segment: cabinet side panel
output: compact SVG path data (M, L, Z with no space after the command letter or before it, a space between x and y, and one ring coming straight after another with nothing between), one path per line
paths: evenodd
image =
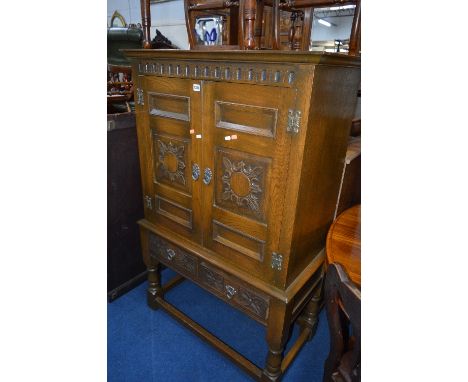
M288 270L287 283L288 285L324 246L327 232L333 220L351 124L357 100L357 92L360 81L360 68L336 67L320 65L315 69L313 86L305 146L302 161L302 167L295 221Z

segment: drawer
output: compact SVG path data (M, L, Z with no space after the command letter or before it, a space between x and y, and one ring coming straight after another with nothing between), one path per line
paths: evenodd
M269 308L269 298L265 295L253 290L249 287L246 287L243 283L219 270L204 262L200 262L198 269L199 271L198 276L199 282L227 302L243 311L254 318L263 322L268 318Z
M151 257L198 284L205 289L209 291L240 310L254 319L262 323L266 323L269 311L269 297L266 295L248 286L243 282L223 271L201 260L196 256L188 252L176 245L150 232L149 237L149 252Z
M154 234L149 234L149 248L150 256L174 269L184 275L191 277L192 278L197 276L197 258L180 248Z

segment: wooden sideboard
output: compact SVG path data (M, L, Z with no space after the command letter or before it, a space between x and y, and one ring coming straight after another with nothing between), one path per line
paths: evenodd
M132 61L135 85L137 127L145 210L145 218L140 221L143 257L148 269L148 305L154 309L162 308L234 361L256 380L278 381L306 340L314 334L321 292L326 234L333 218L360 78L360 58L337 55L262 51L193 51L129 50L125 53ZM164 300L164 291L177 284L177 280L161 287L160 268L162 263L266 326L266 338L269 349L264 368L255 365ZM301 325L301 334L287 355L282 354L294 321Z

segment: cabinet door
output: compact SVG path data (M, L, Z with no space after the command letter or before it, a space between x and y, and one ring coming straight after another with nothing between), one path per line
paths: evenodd
M291 89L269 86L213 82L206 82L203 87L203 171L207 171L203 193L203 244L214 251L227 261L255 275L271 281L276 277L271 267L272 252L278 251L287 175L288 162L291 139L286 130L288 117L288 109L293 107L294 95ZM208 184L210 169L213 176Z
M151 151L148 171L151 175L152 194L154 205L148 217L150 221L201 243L200 186L201 180L197 178L196 168L200 162L195 135L191 131L199 130L199 113L194 112L200 108L201 94L192 91L192 83L189 79L166 78L147 76L145 80L145 102L147 102L147 119L149 146Z

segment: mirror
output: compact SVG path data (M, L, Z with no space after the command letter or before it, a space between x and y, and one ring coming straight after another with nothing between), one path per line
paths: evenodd
M319 52L334 52L347 53L349 48L349 41L356 5L346 5L344 6L338 6L323 8L315 8L314 12L309 50Z

